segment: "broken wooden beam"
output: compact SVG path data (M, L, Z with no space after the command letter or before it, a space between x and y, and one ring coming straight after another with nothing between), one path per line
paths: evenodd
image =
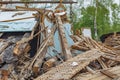
M43 68L45 72L49 71L52 67L54 67L57 60L57 57L52 57L52 58L48 60L44 63Z
M13 48L15 49L13 50L15 55L19 56L19 55L28 53L30 51L31 47L29 43L25 43L23 44L15 44L17 45Z
M101 65L103 69L108 68L106 64L105 64L101 58L99 58L97 59L100 64Z
M16 44L13 51L15 55L20 56L18 55L24 54L29 52L31 48L29 43L27 41L26 43ZM28 37L29 39L30 33L25 33L23 37L20 41L23 41L27 39Z
M43 55L41 54L46 47L50 38L51 38L51 35L45 40L45 42L42 43L42 46L40 46L34 58L33 58L32 62L30 63L30 65L28 69L31 70L34 64L38 57L39 58L39 56L41 56L41 60L39 60L39 62L36 63L42 63L43 58L44 59L45 55ZM41 54L41 55L40 54Z
M120 56L118 55L106 54L101 57L114 61L120 62Z
M88 66L86 68L88 72L92 73L93 74L96 72L91 68Z
M107 70L104 70L100 71L101 73L113 79L116 79L118 77L117 74L113 74L113 73Z
M62 22L60 16L56 15L56 22L58 29L60 40L62 51L63 55L63 57L64 55L66 60L72 58L72 53L71 55L70 49L68 45L68 44L65 33L64 27Z
M41 68L43 62L46 54L47 52L47 44L46 47L45 46L43 50L37 59L36 60L33 66L33 70L35 74L38 74ZM40 49L40 48L39 47L39 49ZM41 47L41 49L42 49L42 48Z
M48 43L50 39L53 36L56 30L56 26L55 26L52 28L52 32L48 36L47 39L45 39L39 48L35 56L30 64L28 68L29 70L31 70L35 62L37 63L37 65L39 64L40 66L45 56L45 55L47 53L41 54L43 51L48 46ZM38 62L36 62L36 59ZM40 58L39 57L40 57ZM39 58L39 59L38 58ZM38 59L38 60L37 59Z
M45 15L45 12L53 12L50 10L45 10L47 9L43 10L45 9L33 8L29 8L18 6L16 6L16 9L24 10L33 11L37 11L42 14L43 12Z
M39 31L38 31L38 33L34 34L34 30L33 33L31 33L31 36L29 38L25 38L17 42L16 44L22 44L30 41L37 36L42 32L48 28L46 27L45 28ZM34 34L34 35L33 34Z
M28 19L34 18L36 17L24 17L26 18L21 18L8 20L0 21L1 22L10 22L15 21Z
M95 50L91 50L84 53L80 54L77 56L68 60L65 62L64 62L61 64L51 69L51 70L35 79L36 80L51 80L49 79L54 80L67 79L71 79L74 75L84 68L91 62L95 60L104 54L104 53L94 49Z
M72 45L71 48L77 50L86 51L90 49L87 47L85 47L77 45Z
M0 4L19 4L17 3L22 4L43 4L50 3L59 4L61 2L59 1L0 1ZM70 1L62 1L63 4L71 4L76 3L78 2Z
M111 72L113 75L114 73L114 80L119 80L118 77L119 79L120 73L120 66L116 66L116 67L109 68L97 71L95 71L95 74L88 73L84 73L76 75L73 79L74 80L113 80L109 77L107 76L100 72L103 71L104 73L104 70ZM112 77L113 76L112 74L111 78ZM115 78L116 78L117 79L115 79Z
M74 46L76 47L72 47L75 49L75 48L80 50L84 50L82 48L84 47L90 49L88 50L93 49L98 49L106 53L113 54L113 55L117 54L117 53L116 49L113 48L105 45L90 38L82 36L82 35L78 36L72 36L72 38L74 38L79 41L77 42L72 46ZM80 47L78 47L79 45ZM79 43L78 44L78 42L79 42ZM76 46L77 45L77 48ZM81 47L81 46L82 46L83 47Z

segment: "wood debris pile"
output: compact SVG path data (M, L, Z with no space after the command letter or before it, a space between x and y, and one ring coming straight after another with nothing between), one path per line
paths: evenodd
M20 44L18 43L17 45L17 42L27 38L30 36L30 33L25 33L17 34L17 35L16 37L16 33L8 33L4 34L4 32L2 36L1 34L0 46L1 44L0 53L1 51L0 58L0 63L1 73L0 75L2 75L1 79L4 80L8 80L8 76L9 74L14 75L14 73L12 73L14 70L16 67L16 72L17 70L18 72L22 69L19 69L27 63L23 63L25 62L29 60L30 60L28 52L29 52L31 48L30 43L27 42L23 44L24 43ZM13 66L17 66L15 67Z
M71 58L65 62L53 68L49 71L35 79L36 80L43 80L43 79L47 80L51 79L56 80L65 79L82 80L90 80L88 79L95 80L110 80L114 79L118 80L120 79L120 75L117 74L120 73L120 72L118 69L120 68L120 57L119 53L117 53L116 49L107 46L90 38L81 36L77 36L73 35L75 36L71 36L75 42L76 43L72 46L70 47L73 49L88 51L86 52L78 55L78 56ZM118 70L118 73L117 71Z
M67 22L67 17L66 13L63 11L62 10L62 15L60 12L54 12L50 10L38 9L32 8L28 8L17 6L16 8L18 9L34 11L36 11L39 13L33 14L37 21L37 24L35 24L34 28L31 32L27 33L20 33L20 35L17 33L13 33L15 34L9 33L7 33L5 37L5 35L1 33L0 35L1 35L0 43L1 47L0 52L1 52L0 57L0 64L1 70L0 79L3 80L32 80L42 74L48 71L53 67L63 62L69 58L73 57L72 56L70 52L70 50L67 45L68 45L64 30L62 22ZM54 46L53 41L54 43L53 38L54 36L56 31L60 32L59 33L61 45L64 54L62 56L63 57L65 56L65 58L62 58L61 59L61 54L59 54L54 50L52 51L57 53L56 54L54 57L46 57L48 48L51 46ZM48 29L47 25L46 27L44 22L45 20L45 18L50 18L51 22L55 25L54 26ZM24 18L22 18L20 19L6 20L1 22L9 22L13 21L24 20ZM30 57L31 54L34 54L33 57ZM52 14L50 15L47 13L52 12ZM35 47L37 49L31 49ZM49 17L51 16L55 16L53 17ZM54 19L54 21L51 20L52 19ZM10 34L12 34L12 35L8 35ZM65 44L64 42L65 40ZM63 13L64 12L64 15Z
M52 11L38 9L30 8L18 7L16 8L39 11L38 12L40 13L34 14L34 15L38 21L38 22L34 28L31 33L25 33L19 36L13 36L13 35L6 38L2 37L1 36L0 43L1 47L0 52L1 52L0 56L1 74L1 80L71 80L69 79L78 80L112 80L112 79L116 80L120 80L120 74L119 76L120 70L120 57L119 50L110 46L104 44L100 42L98 42L88 37L85 37L81 35L76 36L76 35L71 36L72 40L75 41L73 45L69 47L63 24L63 23L67 21L66 18L67 18L66 14L60 14L64 12L63 11L61 12L57 11L57 15L55 11L52 14L54 20L50 21L55 25L49 29L45 25L44 20L45 22L45 18L49 18L48 17L48 13ZM61 53L58 53L53 49L54 54L56 52L57 54L54 56L50 57L46 57L48 48L55 45L53 37L54 37L56 30L58 33L61 51ZM36 52L35 52L33 57L30 57L30 50L33 48L30 48L34 45L30 45L33 39L37 39L37 44L35 45L36 47ZM84 53L74 55L74 50L85 51ZM51 54L50 51L49 54Z
M120 34L116 34L118 33L111 35L106 38L105 39L104 43L109 46L114 47L116 49L120 50Z
M71 36L75 42L73 46L71 46L71 49L74 49L88 51L84 53L82 53L74 57L69 59L61 64L57 66L52 68L51 70L47 72L35 79L36 80L52 80L50 79L57 80L65 79L67 80L71 79L72 80L114 80L112 79L119 80L120 78L120 74L119 76L120 70L119 72L120 64L120 57L119 53L117 53L116 49L107 46L102 43L96 41L92 39L87 37L79 36L73 35L75 36Z

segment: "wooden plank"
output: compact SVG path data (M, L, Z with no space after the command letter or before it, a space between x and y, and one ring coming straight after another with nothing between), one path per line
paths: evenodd
M47 45L50 38L51 38L51 34L45 41L46 42L43 42L42 46L40 46L35 56L30 65L28 69L31 70L32 67L34 63L40 55L43 50L44 50ZM41 63L42 61L44 56L42 55L41 54L42 59L38 62Z
M99 58L97 59L100 64L101 65L103 69L106 68L108 68L104 62L103 62L101 58Z
M0 1L0 4L19 4L17 3L22 4L34 4L32 3L37 4L42 4L45 3L43 4L48 3L52 3L59 4L61 2L59 1ZM61 3L66 4L71 4L76 3L78 2L70 1L64 1Z
M13 53L14 51L14 54L18 56L22 54L22 55L28 53L30 51L31 47L29 43L24 43L22 44L17 44L14 48Z
M76 38L76 36L74 38L76 38L78 40L78 42L80 42L80 43L78 44L79 45L84 43L85 45L81 45L82 47L80 47L76 49L80 49L81 51L82 49L79 48L85 47L85 48L89 48L89 49L98 49L106 53L113 54L114 55L117 54L117 52L116 49L113 48L108 46L107 46L99 42L97 42L94 40L90 38L87 37L80 36ZM75 45L77 45L76 42ZM82 40L80 41L80 40ZM83 41L81 42L81 41ZM78 39L77 38L78 38ZM79 38L80 38L80 39ZM79 39L79 40L78 39Z
M41 68L42 64L44 60L43 59L45 58L46 52L47 47L45 47L39 56L36 60L33 66L33 71L35 75L38 75Z
M95 60L100 57L100 56L104 54L104 53L94 49L95 50L91 50L84 53L80 54L77 56L68 60L65 62L64 62L61 64L51 69L51 70L35 79L36 80L53 80L66 79L70 79L77 73L84 68L91 62ZM72 64L74 63L78 64L76 65Z
M29 43L27 41L26 43L16 44L16 46L15 46L13 51L15 55L20 56L18 55L24 54L28 52L29 52L29 51L31 48ZM30 33L25 33L23 37L20 41L24 41L26 39L30 37Z
M35 35L31 35L29 38L25 38L17 42L16 44L20 44L28 42L37 36L42 32L47 29L47 27L41 30L37 33ZM32 32L32 34L33 34L33 33Z
M70 49L68 45L65 33L64 27L62 22L60 16L57 15L56 18L56 22L58 27L59 37L61 44L61 46L63 55L63 57L64 55L66 60L72 58L72 53L71 55Z
M55 62L57 61L57 57L52 57L52 58L46 61L43 66L44 72L46 72L50 70L51 68L55 66Z
M1 22L10 22L15 21L28 19L34 18L36 17L24 17L26 18L21 18L8 20L0 21Z
M88 72L89 72L93 74L96 72L88 66L86 68Z
M117 66L112 68L107 68L108 69L100 70L100 71L95 71L95 74L91 74L91 73L83 73L83 74L79 74L74 77L73 80L113 80L109 77L103 74L100 71L103 71L106 70L117 76L114 77L115 80L120 80L118 79L120 75L120 66ZM116 79L115 78L116 78Z
M29 8L18 6L16 6L16 9L24 10L33 11L37 11L41 13L44 13L45 15L45 12L53 12L51 10L47 10L36 8Z
M45 14L38 14L40 15L35 15L39 17L40 20L39 23L40 28L39 26L38 29L40 32L43 28L44 29L46 30L42 30L44 31L39 33L34 35L34 36L38 35L38 39L37 42L37 46L38 52L41 47L42 49L43 44L42 46L44 39L46 39L46 34L47 26L46 28L44 23L45 17L44 18ZM47 44L39 56L36 60L33 67L34 74L37 75L39 72L41 68L42 62L43 64L43 59L44 59L47 52L47 46L48 46ZM37 34L41 34L39 35ZM48 42L47 43L48 45Z
M45 56L45 54L45 52L43 56L43 54L41 54L45 48L46 48L48 43L50 39L54 34L56 30L56 26L55 25L52 29L52 32L48 35L47 39L44 40L44 41L39 48L35 56L29 66L28 69L31 70L33 66L37 59L38 57L39 59L40 60L36 63L39 64L37 63L41 64Z
M106 54L102 56L104 58L115 61L120 62L120 56L118 55Z
M53 36L56 30L56 25L54 25L52 29L51 27L52 32L47 35L46 34L45 29L43 33L45 35L42 37L44 42L44 39L49 38L47 42L46 46L41 53L34 64L34 67L32 68L36 68L34 69L39 68L40 69L43 62L43 58L44 59L47 52L47 47L49 46L49 42L50 40ZM45 45L42 41L41 43L41 44L38 50L38 51L43 48L41 47ZM41 27L41 29L44 28L42 29L46 28L44 24L45 23L40 23Z
M72 45L71 48L77 50L85 51L89 50L89 48L77 45Z
M101 73L113 79L114 79L119 76L117 76L117 75L112 73L112 72L105 70L103 70L99 72L101 72Z

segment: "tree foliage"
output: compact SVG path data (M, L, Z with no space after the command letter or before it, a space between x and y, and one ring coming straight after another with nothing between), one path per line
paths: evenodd
M118 4L114 3L113 4L113 0L98 0L97 9L97 14L96 21L98 36L99 37L104 34L113 32L117 32L120 31L120 8ZM80 29L82 27L90 27L92 30L92 34L93 38L95 36L94 33L95 35L94 31L94 27L95 11L96 9L95 2L96 4L95 0L92 0L91 5L89 5L86 7L82 6L78 12L82 12L79 14L83 16L78 19L76 19L78 15L74 14L74 19L73 17L74 21L73 23L74 25L74 29ZM112 12L112 16L111 14Z

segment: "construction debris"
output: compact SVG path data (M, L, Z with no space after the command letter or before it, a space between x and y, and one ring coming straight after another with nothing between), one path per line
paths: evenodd
M105 53L100 52L97 50L92 50L87 52L86 52L77 56L73 58L68 60L65 62L59 65L54 68L51 69L51 70L37 78L34 80L44 80L42 79L47 80L51 80L49 79L57 80L66 79L70 79L77 73L83 69L84 69L85 65L86 66L91 62L95 60L100 57L100 56L104 54ZM78 63L79 64L75 66L71 65L73 64L73 61Z
M106 45L99 42L97 42L94 40L88 37L78 36L71 36L76 43L71 47L71 48L79 50L83 50L84 51L92 49L98 49L106 53L115 54L117 53L116 49L112 48L113 47L106 46Z
M108 37L104 39L104 43L109 46L114 47L116 49L120 50L120 45L119 47L120 41L120 34L118 33L119 34L115 33L114 34L110 34L112 35L106 36Z
M58 29L60 38L61 46L63 55L63 57L64 55L66 60L72 58L72 54L71 54L69 46L68 48L67 38L66 40L64 29L60 16L56 16L56 20L57 18L56 22L58 26Z
M69 20L68 20L65 6L62 4L62 0L60 0L60 4L54 9L56 10L50 10L34 8L29 8L17 6L17 10L24 10L35 11L32 15L18 18L15 16L20 16L25 15L24 11L22 12L14 12L16 13L12 15L11 14L12 18L7 20L5 19L1 20L0 24L11 24L7 26L1 25L0 32L1 30L0 37L0 70L1 68L0 79L3 80L65 80L71 80L69 79L78 80L110 80L114 79L115 80L119 80L120 78L120 74L119 76L120 70L120 58L118 46L119 46L119 34L117 37L116 35L106 38L105 43L102 43L98 41L96 41L89 37L87 37L80 35L72 35L68 34L65 26L64 25L65 23L69 23ZM14 23L14 25L19 24L15 22L23 21L21 20L29 21L30 19L34 20L34 24L32 28L28 25L22 26L21 30L15 30L17 31L13 30L18 28L13 28L13 26L10 27L10 25ZM73 44L67 40L70 39L73 43ZM10 31L8 30L9 26L12 30ZM31 22L31 26L33 21L32 21L28 23L30 24ZM81 53L79 53L80 52L78 51L84 51ZM58 48L55 48L57 44ZM20 23L22 24L24 21ZM24 26L28 26L27 28ZM22 32L20 31L23 30ZM69 44L71 43L72 45Z
M120 66L116 66L118 67L114 67L110 68L97 71L96 70L94 74L89 73L89 72L76 75L73 79L74 80L119 80L120 78Z

